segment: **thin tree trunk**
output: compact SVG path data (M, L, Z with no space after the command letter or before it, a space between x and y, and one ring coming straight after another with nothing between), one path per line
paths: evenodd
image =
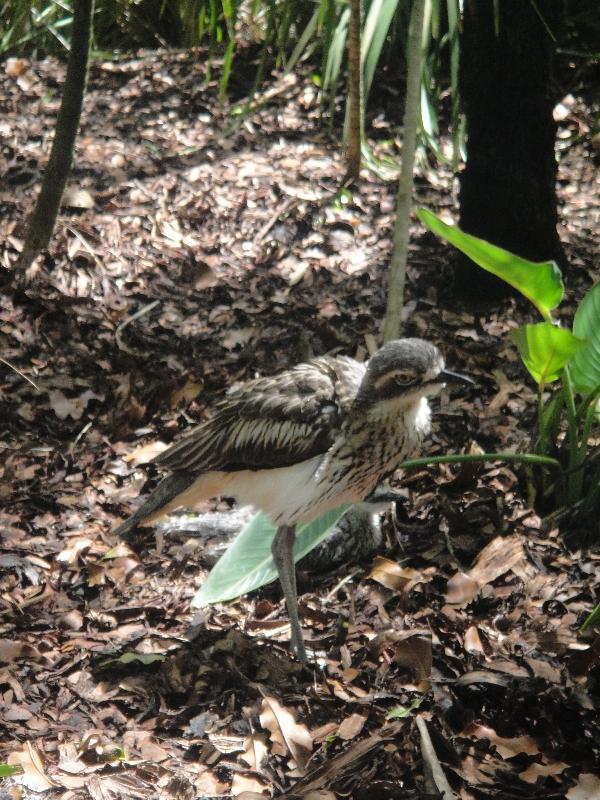
M388 295L383 334L384 341L397 338L401 328L401 314L404 302L404 292L410 222L414 181L413 174L419 112L421 73L422 40L425 0L413 0L410 22L407 52L407 71L405 107L403 123L402 165L399 182L392 254L389 271Z
M38 253L47 248L51 239L67 179L71 168L76 137L79 125L85 91L92 24L94 0L75 0L71 45L62 100L56 124L56 130L49 159L36 205L28 224L23 250L17 266L20 274L16 277L18 282L24 280L24 274Z
M361 161L362 128L362 76L360 39L361 41L361 0L350 0L350 15L348 37L348 94L349 108L347 138L347 170L345 178L345 184L353 183L358 180L360 171Z

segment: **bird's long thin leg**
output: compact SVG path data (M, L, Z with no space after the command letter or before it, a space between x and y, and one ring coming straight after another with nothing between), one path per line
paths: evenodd
M308 660L303 638L298 609L295 565L293 558L293 550L295 538L295 526L280 526L277 531L271 547L273 558L277 567L279 578L282 588L291 625L291 647L301 661L305 662Z

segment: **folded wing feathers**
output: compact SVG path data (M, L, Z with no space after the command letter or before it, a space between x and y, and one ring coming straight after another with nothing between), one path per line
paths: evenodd
M290 465L327 451L339 432L343 414L350 406L364 373L364 367L352 359L323 357L271 378L259 378L232 392L216 406L213 417L191 431L179 442L167 449L154 460L158 466L172 470L189 470L198 474L210 470L258 469Z

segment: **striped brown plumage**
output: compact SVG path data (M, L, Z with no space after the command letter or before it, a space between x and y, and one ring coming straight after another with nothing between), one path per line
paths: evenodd
M420 442L429 429L430 413L426 395L437 393L447 378L443 360L436 346L419 339L404 339L386 343L365 365L345 356L318 358L272 377L257 378L234 390L215 406L212 416L154 459L156 465L171 472L134 514L116 530L122 535L141 523L149 523L180 506L193 507L198 501L218 495L235 497L240 503L252 505L266 513L286 533L286 553L275 554L284 534L275 538L274 550L293 627L293 646L305 658L303 643L298 641L299 624L294 625L295 610L290 607L293 576L282 577L282 569L289 571L294 527L346 502L358 502L371 493Z

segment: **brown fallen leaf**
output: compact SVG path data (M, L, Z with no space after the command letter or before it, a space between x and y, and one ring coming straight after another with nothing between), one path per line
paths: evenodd
M433 576L433 569L418 570L407 567L403 567L396 562L386 558L379 556L375 558L371 571L366 577L376 581L387 588L397 591L409 592L416 584L430 581Z
M149 462L156 456L166 449L168 445L156 439L155 441L148 443L136 448L123 457L124 462L131 463L135 466Z
M535 762L529 765L525 771L519 773L519 778L525 782L533 784L537 782L538 777L543 777L554 776L562 774L568 767L567 763L551 761L543 764L535 763Z
M494 744L499 754L506 759L511 758L522 753L529 755L536 755L540 752L538 747L534 740L528 736L524 736L509 738L499 736L494 729L486 726L473 724L468 730L468 735L472 735L479 739L486 739Z
M378 658L384 649L392 651L392 658L393 662L411 672L417 684L430 678L432 667L432 640L430 631L418 630L409 631L387 631L375 637L369 644L369 648L372 658Z
M262 727L270 732L270 737L274 746L272 751L279 755L285 755L290 754L299 770L304 773L312 751L312 738L307 728L303 725L296 723L293 715L274 698L261 691L263 697L261 713L259 717Z
M468 575L482 585L492 581L511 570L521 577L527 578L534 574L533 567L528 563L521 537L517 536L510 536L506 537L498 536L491 541L480 553L473 567L469 570Z
M95 205L95 201L91 193L86 190L73 185L66 187L61 200L61 206L82 209L92 209Z
M580 773L576 786L570 788L566 795L569 800L600 800L600 777L591 773Z
M43 762L40 756L33 746L27 741L21 751L14 751L9 754L7 760L7 764L21 766L23 773L13 776L12 780L16 783L23 786L35 792L43 792L52 788L57 785L46 775Z
M340 725L338 731L338 736L344 740L350 740L356 737L362 730L366 721L366 717L362 715L354 713L344 719Z
M74 398L67 398L61 390L57 389L48 391L50 406L59 419L64 420L69 416L74 420L80 420L89 402L94 399L103 401L105 396L94 393L92 390L87 390L79 396Z
M8 59L5 63L4 67L6 75L12 78L18 77L26 72L29 67L29 63L26 59L12 57Z
M7 639L0 639L0 663L10 663L20 658L26 658L29 660L39 659L41 656L37 649L28 643Z
M464 648L469 652L478 652L483 653L484 651L483 645L477 627L472 624L466 631L464 637Z
M254 734L245 738L244 743L244 749L243 753L240 757L247 765L253 773L261 773L263 761L267 757L268 750L264 734ZM238 797L243 794L249 793L258 794L262 797L261 791L267 788L268 782L261 779L257 774L250 774L246 775L236 772L233 777L231 788L231 795Z
M512 571L518 576L526 580L533 576L533 567L529 563L526 556L521 538L517 536L502 537L498 536L491 541L480 553L473 567L467 572L458 572L448 580L446 598L447 602L452 605L464 606L471 602L483 586L490 583L507 572Z
M203 382L196 382L188 380L185 384L171 395L170 404L171 408L174 409L182 402L188 403L195 399L201 392L204 386Z
M375 734L366 739L355 742L346 750L310 771L307 775L296 783L290 791L280 795L281 798L303 796L302 792L307 793L318 790L335 779L339 780L347 773L356 771L360 761L368 756L371 752L392 741L402 725L396 725L385 728L385 734Z

